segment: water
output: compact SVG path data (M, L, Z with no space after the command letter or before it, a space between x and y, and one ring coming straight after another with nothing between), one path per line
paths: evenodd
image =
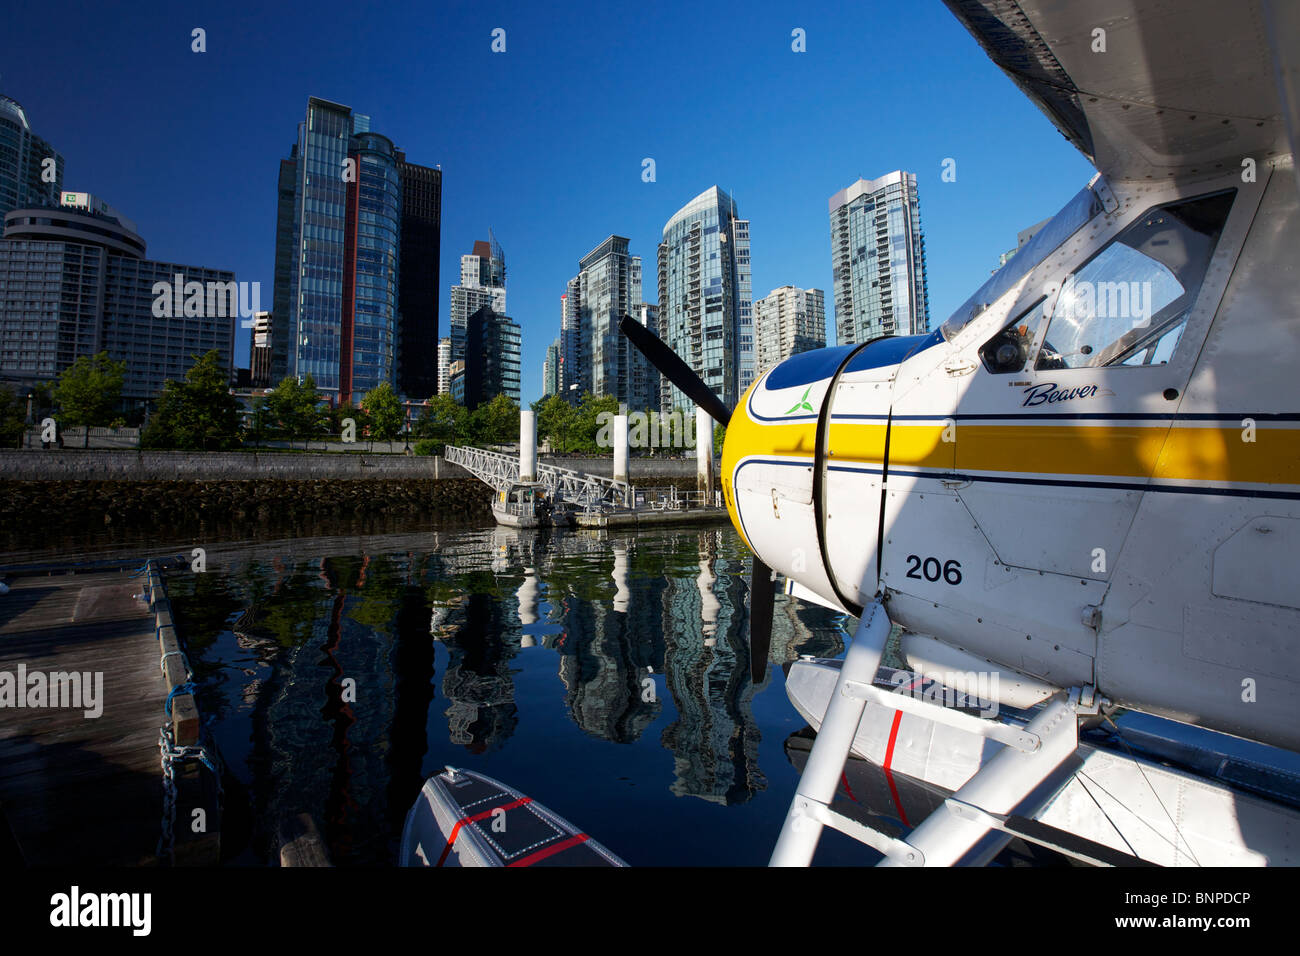
M312 814L337 866L393 864L403 820L425 779L448 764L487 773L547 804L634 865L763 865L768 858L799 776L784 750L787 739L805 726L785 697L781 664L802 654L841 655L852 618L777 597L771 664L763 684L752 685L747 647L748 553L730 526L615 533L524 531L491 527L436 528L370 536L299 536L289 540L207 545L207 572L171 576L167 589L198 680L200 710L235 782L228 790L225 838L233 863L259 865L277 859L276 822L299 811ZM876 855L829 833L818 863L872 863Z

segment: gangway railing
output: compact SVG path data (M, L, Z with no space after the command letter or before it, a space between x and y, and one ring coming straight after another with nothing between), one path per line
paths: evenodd
M566 502L588 511L606 506L630 507L634 490L628 482L592 475L539 462L537 466L536 484L542 485L553 500ZM520 480L519 457L478 448L455 446L446 446L444 454L446 460L465 469L499 493L507 491Z

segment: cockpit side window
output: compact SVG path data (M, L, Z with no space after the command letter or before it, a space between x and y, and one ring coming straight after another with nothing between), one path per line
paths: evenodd
M1155 207L1142 215L1064 282L1034 367L1039 371L1120 365L1159 365L1169 360L1204 278L1234 199L1235 189Z
M988 371L995 374L1004 374L1022 371L1029 358L1046 310L1048 297L1042 296L1027 309L1020 313L980 348L981 360Z

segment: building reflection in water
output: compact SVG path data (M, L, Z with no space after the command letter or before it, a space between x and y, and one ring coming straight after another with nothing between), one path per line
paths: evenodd
M842 651L843 616L777 595L768 678L757 689L751 684L748 645L749 554L731 530L664 529L636 535L501 529L430 533L413 548L292 556L293 545L249 555L213 628L229 628L230 644L198 652L217 670L203 679L218 721L244 713L249 794L262 828L255 836L266 856L274 856L274 822L289 813L312 812L339 862L383 862L386 849L373 835L393 839L428 767L431 748L446 762L447 742L476 754L504 749L531 701L520 699L515 679L524 666L558 675L559 683L533 692L549 697L562 692L568 719L589 738L653 748L656 742L672 753L673 777L654 780L655 789L723 805L748 802L767 785L759 764L760 735L753 702L782 664L806 653L833 657ZM437 642L447 653L442 675L435 674ZM446 719L446 739L434 730L439 715ZM192 606L217 607L195 595ZM558 740L568 729L547 727ZM547 720L540 705L531 719ZM447 700L433 704L439 687Z
M767 785L759 766L758 747L760 737L752 712L753 689L748 655L745 570L748 562L718 553L718 531L695 532L699 573L693 580L685 575L672 579L663 598L665 633L668 641L667 682L678 716L664 731L660 740L674 755L675 779L671 786L672 793L727 805L745 802Z
M676 715L659 739L674 755L673 793L723 804L743 803L767 786L757 758L760 736L754 716L748 645L748 555L743 548L724 547L720 530L673 531L656 535L654 551L638 569L636 538L602 533L572 533L496 528L489 534L487 572L481 551L472 558L441 553L441 572L451 585L432 609L432 632L448 646L451 659L441 687L450 703L447 713L451 741L477 751L500 748L518 723L511 663L521 648L546 647L559 654L557 671L571 720L589 736L617 743L635 743L663 713L662 688L670 695ZM834 657L843 647L825 636L830 612L778 597L771 653L773 668L806 652ZM810 627L801 615L817 617Z

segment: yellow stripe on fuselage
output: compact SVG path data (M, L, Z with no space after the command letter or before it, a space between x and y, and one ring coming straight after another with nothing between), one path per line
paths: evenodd
M1128 424L1061 425L1032 422L1013 424L912 423L895 421L889 435L889 468L1034 475L1094 475L1102 477L1235 484L1300 485L1300 430L1292 428L1258 428L1252 441L1244 441L1242 428L1203 427L1187 424L1141 426ZM743 402L729 425L723 465L728 501L731 508L730 476L736 462L747 457L814 457L816 424L810 421L781 424L757 423L747 416ZM831 422L828 445L830 461L880 466L884 459L885 422L840 421Z

